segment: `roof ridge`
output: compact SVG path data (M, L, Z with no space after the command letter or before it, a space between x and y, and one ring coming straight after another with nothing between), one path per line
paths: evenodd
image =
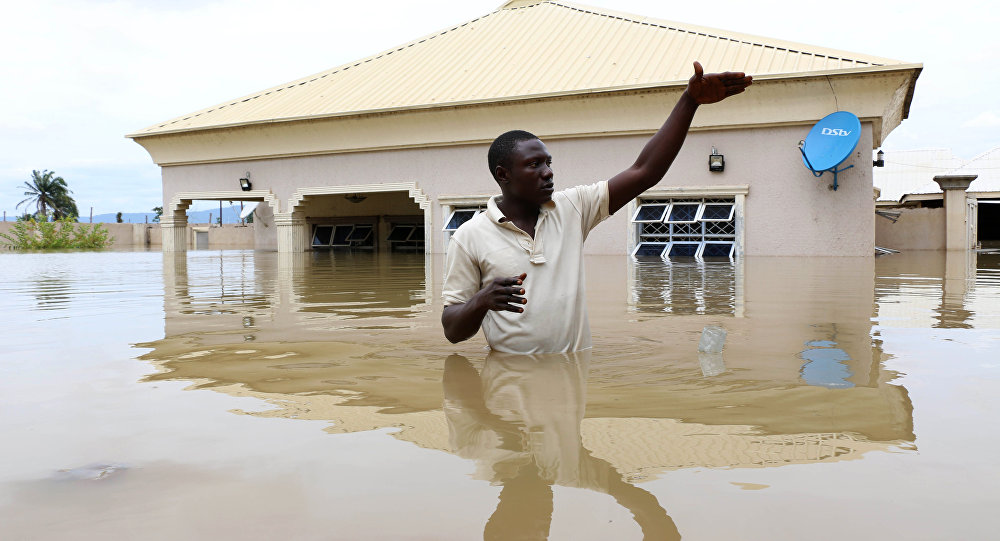
M824 47L760 36L755 36L734 31L729 31L692 24L684 24L677 21L669 21L620 12L601 11L595 7L575 4L558 0L544 0L535 4L511 9L521 9L535 7L544 3L588 14L610 18L643 25L658 27L668 30L719 39L749 45L753 45L796 53L839 60L847 60L861 64L873 66L883 66L887 64L841 56L837 56L809 51L801 48L797 49L788 46L793 45L813 47L818 49L828 49ZM847 53L853 56L873 56L832 49L828 50L840 53ZM752 40L743 38L755 38L759 41ZM739 36L738 40L733 35Z

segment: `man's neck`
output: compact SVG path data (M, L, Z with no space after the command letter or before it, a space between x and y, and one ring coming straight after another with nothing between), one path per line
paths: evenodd
M537 205L516 200L502 195L500 199L497 203L498 207L507 219L534 239L535 227L541 208Z

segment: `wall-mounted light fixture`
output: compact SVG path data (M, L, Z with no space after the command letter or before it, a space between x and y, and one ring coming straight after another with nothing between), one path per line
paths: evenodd
M724 171L725 164L723 155L719 154L716 148L712 146L712 151L709 157L709 170L712 172L719 172Z
M873 167L884 167L884 152L880 149L877 153L877 160L873 160Z
M366 199L368 199L366 195L355 193L351 193L353 194L348 194L343 197L350 202L355 204L360 203Z
M250 172L246 172L245 177L239 179L240 186L242 191L252 191L252 184L250 180Z

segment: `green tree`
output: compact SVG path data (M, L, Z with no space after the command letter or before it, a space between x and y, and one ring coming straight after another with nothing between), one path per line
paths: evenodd
M62 177L55 176L54 172L46 170L41 171L33 170L31 180L24 183L26 198L16 205L18 209L23 205L33 203L36 209L35 215L42 220L48 220L50 208L55 219L70 217L74 218L78 215L77 208L66 182Z
M58 220L59 219L68 218L75 222L78 218L79 214L77 206L74 199L67 193L59 195L56 199L56 205L54 209L54 219Z
M155 215L152 221L155 223L159 223L162 216L163 211L163 207L161 206L157 206L152 209L155 213Z
M116 223L123 223L122 212L117 212L116 217Z

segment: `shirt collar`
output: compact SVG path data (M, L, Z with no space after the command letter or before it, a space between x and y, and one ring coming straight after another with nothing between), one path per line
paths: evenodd
M486 212L491 221L498 225L509 221L498 207L497 202L503 195L494 195L488 199ZM551 200L541 205L539 219L543 215L551 211L555 208L555 201L550 199Z

